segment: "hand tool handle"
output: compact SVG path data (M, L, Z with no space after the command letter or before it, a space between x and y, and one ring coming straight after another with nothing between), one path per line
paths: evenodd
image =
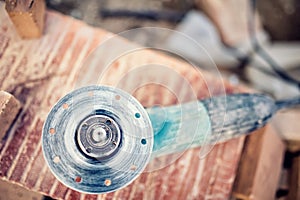
M166 107L155 107L147 109L152 125L154 132L154 144L152 157L183 151L186 149L193 147L202 146L206 144L214 144L218 142L222 142L241 135L249 133L265 125L276 111L276 105L273 99L265 95L259 94L234 94L210 98L204 100Z

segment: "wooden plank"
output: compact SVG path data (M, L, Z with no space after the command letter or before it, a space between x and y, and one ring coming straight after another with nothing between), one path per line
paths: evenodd
M39 194L40 193L35 193L31 191L25 189L15 184L9 183L10 182L0 180L0 199L3 200L22 200L26 199L31 200L44 200L43 195Z
M45 1L43 0L5 0L6 4L6 9L10 17L10 18L14 24L17 31L21 38L28 39L40 37L43 33L44 24L45 10Z
M285 149L285 145L276 132L272 126L268 125L268 126L261 130L257 131L247 138L245 143L245 147L243 151L235 182L233 189L232 195L233 199L243 199L247 200L254 199L274 199L280 175Z
M300 157L299 155L294 157L292 163L292 167L290 171L289 178L290 179L289 184L289 191L288 195L287 200L293 200L300 199Z
M300 134L299 136L300 128L299 122L300 114L300 109L298 108L295 108L286 110L280 112L275 116L273 121L272 123L277 130L281 137L282 138L286 141L288 150L291 152L296 152L300 151Z
M223 1L215 1L199 0L195 0L195 5L205 13L214 24L218 30L218 32L222 40L226 45L233 46L240 46L242 43L244 46L248 46L249 38L249 32L248 28L249 24L248 19L249 11L251 8L251 3L247 0L239 0L227 2ZM261 24L257 12L255 12L255 31L259 32L261 28Z
M0 128L1 126L0 133L0 142L2 139L6 134L8 130L11 126L19 111L21 107L21 105L20 103L15 97L8 93L4 91L0 91Z

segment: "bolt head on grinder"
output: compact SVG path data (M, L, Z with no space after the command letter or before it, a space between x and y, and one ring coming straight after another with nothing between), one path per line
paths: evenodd
M131 183L144 170L150 159L153 145L153 132L150 120L147 113L141 104L131 95L121 90L106 86L88 86L74 91L68 94L58 101L49 114L44 124L42 138L42 144L44 156L50 169L57 179L67 186L80 192L97 194L111 192L124 187Z

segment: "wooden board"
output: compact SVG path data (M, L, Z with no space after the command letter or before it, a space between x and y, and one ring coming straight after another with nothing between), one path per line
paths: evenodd
M288 195L287 200L291 200L300 199L300 156L298 155L292 159L292 166L289 175L289 191Z
M279 133L281 137L282 138L286 141L288 150L292 152L296 152L300 151L300 134L299 136L300 128L299 122L300 114L300 109L296 107L279 112L274 118L273 123L272 123L276 129Z
M231 192L244 142L243 136L222 144L216 145L199 160L200 148L188 150L178 159L171 163L168 156L153 161L149 164L149 168L162 163L169 163L163 168L143 174L129 186L116 192L102 195L93 195L81 194L66 187L56 180L49 170L44 160L41 149L41 134L43 123L51 107L60 98L81 84L78 79L85 80L85 84L97 76L90 68L82 68L82 64L87 56L102 42L113 35L103 30L92 28L74 19L49 11L46 16L45 35L40 39L25 41L19 39L2 5L0 17L0 89L10 92L23 103L23 109L9 134L8 138L0 142L0 175L1 179L16 183L30 189L58 199L150 199L228 199ZM197 70L190 65L164 55L146 50L141 50L135 53L124 56L112 63L110 69L104 73L104 77L98 84L116 85L129 91L136 82L149 78L147 74L142 73L136 78L123 76L130 71L146 63L150 65L159 62L171 69L186 79L197 92L197 98L208 97L210 93L214 95L219 94L224 83L227 93L238 92L242 89L230 85L217 79L212 75L203 71L199 74ZM178 102L175 96L164 87L153 84L144 86L132 92L135 97L145 106L158 105L168 105ZM176 91L183 101L189 101L191 97L182 86L182 82L170 79ZM125 40L119 40L117 44L112 47L116 50L132 44ZM101 69L103 64L96 54L91 60L96 62ZM166 74L162 77L168 81L170 75ZM109 51L103 53L109 58ZM206 86L210 86L210 92Z
M45 1L43 0L6 0L6 10L8 13L12 22L14 23L16 30L21 38L25 38L27 39L40 37L43 33L44 22L45 10Z
M256 199L270 199L270 200L275 198L276 191L280 176L285 148L284 142L281 140L276 130L270 125L268 125L264 128L254 132L251 136L246 139L244 149L241 157L241 161L237 173L237 175L232 194L233 199L245 200Z
M11 126L19 111L21 106L19 102L10 94L6 92L2 91L0 91L0 128L1 126L0 133L0 140L2 140L5 136L7 132Z

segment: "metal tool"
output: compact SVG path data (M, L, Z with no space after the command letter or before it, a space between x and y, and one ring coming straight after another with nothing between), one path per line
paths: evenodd
M52 109L48 116L43 128L42 142L43 152L49 167L58 180L67 186L78 191L88 193L106 193L122 188L131 183L145 168L151 158L172 153L183 151L190 148L227 140L253 131L265 125L275 112L284 106L282 102L276 102L268 96L260 94L236 94L211 98L200 101L166 107L155 107L146 109L131 95L119 89L106 86L89 86L74 91L63 97ZM292 106L298 102L291 102Z

